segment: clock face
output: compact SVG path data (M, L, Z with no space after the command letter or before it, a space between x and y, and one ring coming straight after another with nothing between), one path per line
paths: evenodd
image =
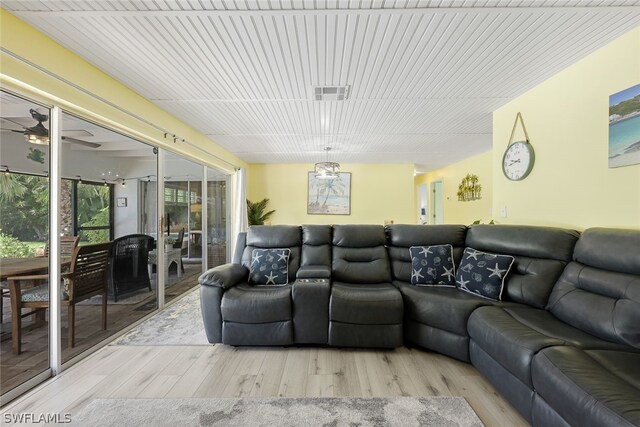
M521 140L510 145L504 153L502 166L505 176L509 179L515 181L525 179L533 168L534 160L534 154L533 147L527 142Z

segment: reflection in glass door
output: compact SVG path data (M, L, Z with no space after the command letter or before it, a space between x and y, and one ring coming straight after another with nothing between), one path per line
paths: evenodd
M113 239L113 210L114 184L105 182L101 183L94 183L83 181L77 181L73 180L70 183L73 189L73 223L74 235L80 236L80 242L93 243L101 243L108 242Z
M208 243L207 248L208 256L206 268L212 268L226 263L228 255L227 233L228 223L227 202L228 180L228 175L222 173L212 168L207 168L207 237Z
M4 397L13 390L50 368L49 346L49 312L46 306L48 291L49 206L50 186L48 178L50 167L49 132L50 109L4 92L0 92L0 156L2 164L0 174L0 275L1 304L0 317L2 375L0 379L0 388ZM45 300L44 307L36 308L28 300ZM30 275L30 279L20 279ZM20 308L13 311L12 306Z
M61 225L65 238L77 238L80 251L76 257L75 271L69 271L68 292L63 293L60 325L62 361L66 362L134 323L158 307L157 285L151 272L153 268L156 230L154 226L156 201L155 191L147 191L143 197L141 183L152 184L151 178L157 176L157 156L154 148L122 134L70 114L62 115L62 135L66 135L61 148L61 165L63 194L70 193L69 201L60 205ZM77 267L83 263L83 269L101 280L92 280ZM110 251L109 257L103 257L101 252L106 244ZM147 218L150 222L143 224L140 218Z
M164 202L165 216L165 226L163 232L165 239L165 298L167 302L193 288L197 285L197 279L202 271L202 195L203 167L197 163L189 161L171 153L166 153L165 160Z

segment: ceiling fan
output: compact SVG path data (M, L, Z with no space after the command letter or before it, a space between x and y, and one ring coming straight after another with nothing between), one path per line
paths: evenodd
M49 119L47 114L41 113L34 109L29 109L31 117L38 122L35 126L28 127L17 121L7 118L2 118L3 125L0 129L18 133L22 133L27 141L34 144L45 145L49 145L49 130L42 124ZM92 148L98 148L102 144L82 140L74 137L93 136L93 134L85 130L71 130L69 131L62 131L63 134L61 138L63 142L67 142ZM7 127L4 126L7 122L21 127L24 129L15 129L15 126L10 125Z

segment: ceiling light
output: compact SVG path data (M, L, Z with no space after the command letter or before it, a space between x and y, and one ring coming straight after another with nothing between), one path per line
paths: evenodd
M43 145L49 145L50 140L48 136L36 135L38 134L30 133L25 133L24 135L27 142L34 144Z
M331 149L331 147L325 147L324 150L326 153L326 161L322 162L315 163L314 169L316 178L321 179L333 179L338 177L340 172L340 164L335 162L329 162L329 152Z
M45 115L43 115L34 110L30 110L31 113L34 119L38 121L37 125L30 127L25 129L24 136L27 142L40 145L48 145L50 141L49 136L49 132L47 128L43 125L43 121L45 121L49 118Z

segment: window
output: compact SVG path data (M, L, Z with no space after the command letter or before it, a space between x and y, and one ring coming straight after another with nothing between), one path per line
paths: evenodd
M74 234L81 237L80 242L93 243L100 243L109 241L113 239L113 184L103 184L72 181L73 207L73 224Z

